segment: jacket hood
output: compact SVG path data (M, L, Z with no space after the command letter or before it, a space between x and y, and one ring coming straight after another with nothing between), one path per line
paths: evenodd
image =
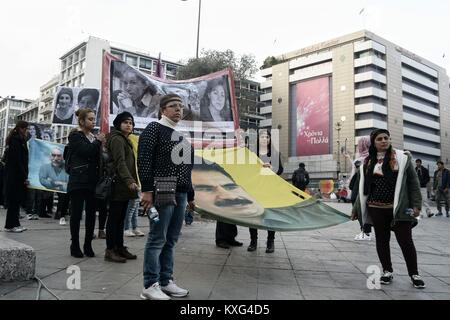
M130 143L127 137L120 131L112 127L110 133L108 133L107 138L107 146L108 150L112 141L113 140L117 137L121 137L127 141L129 143Z

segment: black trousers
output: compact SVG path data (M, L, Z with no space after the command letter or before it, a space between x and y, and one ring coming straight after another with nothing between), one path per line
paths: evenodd
M56 214L55 218L59 218L64 217L67 215L68 215L68 211L70 199L70 196L67 194L62 193L58 193L58 201Z
M376 238L376 247L378 255L384 271L393 272L390 251L391 223L393 219L393 209L384 209L368 207L368 213L372 219ZM407 266L408 272L410 276L418 274L417 259L416 250L412 238L412 223L407 221L397 221L395 225L392 229L394 232L398 243L402 251Z
M251 240L255 240L256 241L258 237L258 230L253 228L249 228ZM268 230L268 235L267 240L269 241L273 241L275 238L275 231Z
M106 240L108 249L121 248L123 247L124 222L128 206L128 200L126 201L110 201L110 209L109 216L107 220L106 231Z
M91 243L94 232L95 226L95 201L94 192L90 190L86 189L73 190L75 191L70 192L70 204L71 208L70 227L72 243L78 246L79 242L80 221L82 217L83 206L85 209L86 214L85 225L85 243Z
M10 199L7 203L8 208L7 211L5 225L5 229L11 229L15 227L19 227L20 225L19 217L21 201L11 200Z
M102 200L98 199L96 201L97 210L99 213L99 230L104 230L105 228L106 223L108 214L108 208L107 204L108 204L106 200Z
M367 234L369 234L371 233L372 225L368 224L364 224L363 226L362 217L361 215L358 215L358 223L359 221L361 231L362 231ZM352 201L352 205L353 207L356 201L356 198L351 200Z
M224 222L217 221L216 226L216 243L219 241L224 241L229 242L234 240L237 235L238 231L237 230L237 226L233 224L224 223Z
M42 198L42 207L40 213L40 214L45 215L46 213L48 214L52 214L53 212L54 195L53 192L42 191L43 193Z

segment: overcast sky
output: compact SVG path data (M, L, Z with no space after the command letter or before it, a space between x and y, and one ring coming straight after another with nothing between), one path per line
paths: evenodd
M195 56L197 27L198 0L58 0L15 0L0 2L0 96L14 95L19 98L38 98L40 87L59 71L61 55L91 35L137 48L157 56L160 51L164 59L179 61ZM260 67L265 57L291 51L363 29L369 30L445 68L450 74L450 0L343 0L339 1L323 0L203 0L201 13L200 48L221 50L230 49L239 54L247 53L254 54Z

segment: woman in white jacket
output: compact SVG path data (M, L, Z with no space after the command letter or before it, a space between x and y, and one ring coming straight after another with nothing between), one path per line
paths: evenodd
M362 216L363 223L369 223L374 226L377 252L383 268L383 274L380 279L381 284L390 284L393 279L393 271L390 252L390 243L391 229L395 234L399 245L401 249L414 287L423 289L425 285L418 273L416 250L412 238L412 229L417 223L416 217L419 216L422 202L419 181L411 160L411 155L400 150L394 150L391 145L389 130L375 129L371 134L371 144L368 155L360 169L359 194L352 212L352 219L356 221L358 214Z

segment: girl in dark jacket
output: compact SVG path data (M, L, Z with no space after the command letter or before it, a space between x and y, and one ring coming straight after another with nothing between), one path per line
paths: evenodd
M20 205L25 203L27 192L27 187L29 183L28 178L28 149L27 145L28 125L26 121L19 120L14 128L6 139L6 143L5 172L5 198L7 205L7 213L5 225L5 231L12 232L22 232L28 229L21 226L19 221Z
M85 223L86 229L84 246L84 254L89 257L94 257L95 255L92 249L91 242L93 237L95 225L95 187L98 180L99 172L100 152L102 144L105 140L105 136L101 133L95 136L91 132L95 125L95 112L91 109L88 108L84 109L80 109L75 113L78 118L79 128L72 131L69 135L69 179L67 191L69 195L71 209L70 226L72 243L70 248L72 256L82 258L83 254L80 248L79 241L79 234L80 224L83 208L85 205L86 218Z
M272 158L272 153L271 134L269 130L263 130L259 132L258 147L258 155L263 162L263 167L269 168L275 171L277 175L281 175L283 173L283 169L280 151L279 153L276 149ZM251 252L256 250L257 246L258 230L253 228L249 228L251 239L250 245L248 246L247 250ZM266 246L266 253L274 253L274 247L275 231L268 230L268 234Z
M135 259L138 257L130 253L124 245L123 241L124 231L124 223L129 200L138 198L138 192L139 188L137 182L136 161L132 145L127 137L132 133L134 126L134 120L132 115L128 112L123 112L118 114L113 123L114 127L111 131L107 138L107 147L116 176L113 183L110 204L110 211L106 228L106 234L107 248L105 252L105 260L115 262L126 262L126 259Z

